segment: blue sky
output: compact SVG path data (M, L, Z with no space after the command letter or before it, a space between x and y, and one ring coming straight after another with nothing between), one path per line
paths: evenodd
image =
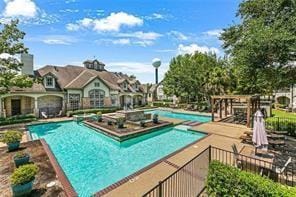
M220 46L221 42L217 38L222 28L227 27L237 21L235 15L239 2L235 0L164 0L160 1L144 0L21 0L1 0L0 6L1 20L5 22L12 18L19 18L21 22L20 26L22 30L26 32L25 44L30 49L30 53L34 54L35 68L39 68L47 64L56 65L64 65L69 64L80 65L86 59L91 59L95 57L106 64L106 69L112 71L119 71L135 75L143 82L154 82L154 71L151 65L152 58L160 58L163 62L160 68L160 79L168 68L169 60L178 54L191 53L197 50L202 51L213 51L223 56L223 51Z

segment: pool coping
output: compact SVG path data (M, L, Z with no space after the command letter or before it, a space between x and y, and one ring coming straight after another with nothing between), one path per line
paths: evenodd
M75 190L74 188L68 179L65 173L59 164L56 158L52 152L51 149L47 143L44 139L39 139L44 149L44 150L49 158L49 160L53 167L56 173L58 179L61 183L65 192L68 197L77 197L78 195Z
M168 163L165 161L171 157L177 154L196 143L201 141L212 135L212 134L207 133L202 131L190 130L188 129L189 131L201 133L205 134L205 136L175 151L156 161L150 164L131 174L112 184L93 194L93 196L99 197L104 195L119 187L130 180L141 174L146 171L147 171L162 162ZM176 168L178 166L172 166ZM170 162L169 165L171 165Z

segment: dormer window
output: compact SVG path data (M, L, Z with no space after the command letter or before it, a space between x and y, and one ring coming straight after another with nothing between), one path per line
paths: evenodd
M48 88L54 88L54 84L55 86L54 82L54 78L51 76L46 76L45 79L45 87Z
M127 90L127 83L123 83L123 89L126 90Z

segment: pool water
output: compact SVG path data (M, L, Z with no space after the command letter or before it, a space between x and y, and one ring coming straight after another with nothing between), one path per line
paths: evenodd
M77 123L72 120L67 122L51 123L29 126L30 133L33 139L44 138L49 145L57 160L74 188L79 196L89 196L154 162L175 151L205 136L205 134L196 132L178 130L172 127L167 127L120 143L94 130L83 125L83 123Z
M164 117L178 119L192 121L204 122L208 122L211 121L211 117L209 116L199 115L183 113L178 113L169 111L161 110L147 110L149 111L145 111L145 113L157 114Z

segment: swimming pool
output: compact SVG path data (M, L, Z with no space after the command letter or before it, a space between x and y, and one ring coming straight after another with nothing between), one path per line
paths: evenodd
M157 110L148 110L144 112L147 113L158 114L160 116L171 118L179 119L183 120L194 121L203 122L207 122L211 121L211 117L210 116L200 115L191 114L185 113L179 113L163 110L155 109Z
M28 126L28 128L33 139L44 138L50 147L60 165L79 196L89 196L154 162L175 151L205 136L205 134L196 132L187 131L183 131L170 127L165 128L137 137L128 140L121 143L112 139L81 124L71 121L66 122L52 123Z

